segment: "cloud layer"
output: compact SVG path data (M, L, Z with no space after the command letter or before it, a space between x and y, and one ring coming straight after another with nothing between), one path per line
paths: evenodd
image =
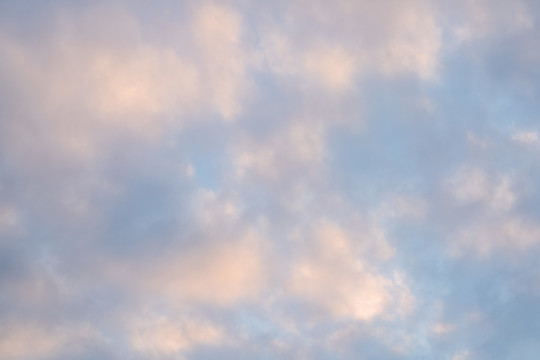
M279 1L270 2L124 1L71 2L0 2L0 358L13 359L379 359L537 359L540 354L540 272L539 141L540 52L537 45L540 7L535 1L423 1Z

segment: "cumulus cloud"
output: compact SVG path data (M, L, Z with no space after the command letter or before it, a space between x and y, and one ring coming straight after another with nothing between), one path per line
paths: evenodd
M451 333L455 331L455 327L453 324L447 323L436 323L432 325L431 330L434 333L438 335L443 335Z
M6 232L12 229L17 226L18 221L18 217L16 212L13 208L8 205L2 205L0 208L0 232Z
M316 45L311 49L307 49L302 52L294 46L286 36L278 33L270 33L264 37L263 48L265 58L271 70L282 76L286 76L299 78L308 86L312 82L332 93L347 91L354 83L355 77L357 70L356 60L354 56L341 47L326 44Z
M4 357L12 359L45 358L52 358L65 355L78 356L83 352L85 343L98 342L103 341L99 333L94 329L87 325L76 325L75 327L65 326L58 326L51 329L42 327L36 324L29 323L29 324L16 323L9 327L3 326L0 330L2 334L2 339L0 342L0 354Z
M331 92L346 90L351 87L358 75L367 71L375 70L390 75L405 73L412 73L426 79L431 79L436 75L438 66L438 54L440 46L440 30L436 23L434 11L423 1L393 2L379 5L366 2L351 3L347 1L339 1L331 6L323 2L308 3L298 2L292 3L289 8L295 23L270 23L263 35L263 51L271 69L280 74L300 78L302 82L307 85L313 80ZM324 30L341 35L341 43L334 44L324 43ZM300 37L304 33L298 27L314 30L317 35L306 40ZM372 20L376 18L384 18L388 26L384 28ZM290 30L285 34L283 29Z
M136 264L114 271L112 276L119 276L118 282L126 284L132 283L135 290L164 296L168 301L175 302L179 305L183 302L209 303L215 305L232 303L255 297L263 286L264 275L261 263L261 256L255 246L250 244L250 240L241 240L236 243L212 245L207 249L191 251L186 251L178 256L165 256L156 262L146 265ZM141 273L142 268L142 275L133 278L131 274ZM121 274L113 275L117 271Z
M421 0L348 1L159 2L150 6L141 1L94 2L89 4L0 2L0 358L16 359L283 359L398 359L411 358L482 359L537 358L539 279L537 261L540 249L537 130L539 84L536 22L540 8L534 1L465 0L432 2Z
M511 136L512 140L521 144L526 145L531 145L537 142L538 140L538 134L534 131L517 131Z
M388 219L403 218L411 220L422 220L425 218L428 208L428 206L425 200L419 197L408 196L404 195L395 195L390 197L387 201L383 202L381 206L377 209L375 211L373 215L379 221L384 221Z
M522 219L513 217L503 218L489 217L486 219L479 219L476 224L467 226L457 234L455 245L466 249L471 248L479 254L485 256L495 249L509 251L523 251L540 240L540 228L533 223L530 223Z
M277 181L289 178L291 174L299 170L312 172L321 167L325 155L324 134L324 127L314 119L308 119L304 121L291 121L291 125L273 136L269 136L264 142L259 140L248 137L234 147L235 157L234 163L237 175L240 178L250 175L273 181Z
M14 142L8 149L19 148L18 153L57 151L68 156L87 161L97 156L110 136L134 136L139 140L155 140L169 129L182 128L199 114L218 114L229 121L240 113L243 99L247 96L247 73L249 65L247 53L240 41L243 31L240 16L226 6L208 5L192 11L192 21L185 25L191 32L184 31L179 42L187 42L194 51L190 54L176 44L156 44L147 42L141 35L142 24L132 14L117 7L100 6L86 13L70 8L66 21L59 26L53 22L46 24L43 43L40 49L4 30L0 36L3 52L0 73L5 82L14 84L15 95L19 100L6 105L7 117L22 117L22 121L4 122L4 132L11 134ZM24 127L41 128L33 134L35 140L29 143L23 137ZM114 33L109 36L100 33L100 28L114 28ZM27 107L25 103L33 103L32 107Z
M173 323L170 318L155 316L148 319L144 318L139 318L135 320L131 320L130 333L131 331L131 342L134 349L144 355L158 359L167 356L175 355L192 347L203 344L211 344L216 345L222 342L224 335L222 330L207 323L191 319L182 319Z
M135 295L144 298L149 294L175 306L181 307L197 304L208 304L214 306L223 306L255 300L264 289L267 275L267 256L265 252L264 228L260 226L243 224L242 218L245 216L235 200L208 190L201 190L193 195L193 206L190 210L194 212L193 223L187 233L191 233L191 241L181 239L182 234L186 234L186 229L178 230L178 235L172 234L165 241L170 244L151 257L121 258L111 257L103 268L104 272L100 276L118 286L124 287Z
M234 10L226 7L214 5L205 5L197 10L194 22L193 31L198 42L198 46L201 50L201 59L203 63L200 70L206 77L206 86L201 96L209 97L211 102L226 119L233 119L241 110L241 102L247 94L248 78L247 79L248 55L241 42L243 34L242 19Z
M453 196L459 206L477 206L477 213L473 217L462 222L456 234L452 235L452 247L456 253L461 254L466 249L473 250L479 254L485 256L495 250L512 251L522 251L539 241L539 229L533 222L516 212L516 205L521 201L513 187L511 180L507 177L491 175L480 169L465 167L457 172L449 182Z
M467 0L461 2L461 17L462 23L455 28L455 34L460 41L470 41L476 38L488 36L495 32L506 32L521 31L531 29L534 25L534 19L528 11L528 7L526 2L520 1L507 2L497 1L495 3L479 0Z
M510 181L508 177L503 177L495 181L490 180L491 176L481 169L475 168L464 167L457 172L449 182L454 199L459 203L465 205L479 202L483 202L492 208L507 209L512 206L515 201L516 195L512 190Z
M376 316L387 315L388 308L392 303L395 313L406 314L412 306L413 298L406 286L397 280L383 276L372 270L361 260L359 247L368 246L377 241L381 248L379 257L388 258L392 251L385 242L384 238L373 228L368 234L355 233L360 239L349 238L353 234L347 234L339 225L323 220L313 231L312 235L314 244L312 250L308 251L309 255L300 258L293 268L291 284L291 292L305 300L307 304L314 304L328 310L334 316L364 320L369 320Z

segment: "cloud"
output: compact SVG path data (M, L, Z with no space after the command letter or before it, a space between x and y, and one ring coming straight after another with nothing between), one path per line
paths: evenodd
M107 54L97 55L95 61L87 66L96 73L91 77L96 81L94 93L88 95L95 100L95 104L90 104L91 108L96 108L97 114L109 119L120 119L126 116L146 116L150 118L154 115L169 115L188 111L200 101L199 74L195 66L185 63L171 50L154 49L141 47L132 54Z
M19 148L12 156L19 157L26 153L38 154L52 152L68 158L86 161L96 160L103 151L103 146L116 139L143 141L158 141L166 131L175 131L206 116L217 114L229 121L241 113L242 103L247 96L248 81L246 74L249 68L248 55L241 42L242 32L242 18L232 10L223 6L204 6L193 9L193 21L185 26L191 31L183 31L179 43L189 43L192 54L176 44L155 44L143 39L140 21L127 11L114 6L109 7L101 5L85 13L70 8L64 24L48 23L44 32L42 44L39 48L16 34L5 30L1 32L0 41L4 50L1 61L0 76L5 82L13 84L16 101L5 104L4 116L23 118L17 122L3 122L4 133L12 135L5 139L9 150ZM107 38L98 29L112 27L117 29ZM40 131L32 132L33 141L25 140L31 133L24 130L29 127ZM175 32L171 26L163 31Z
M277 33L272 33L265 35L263 42L263 50L265 58L271 70L280 75L290 77L297 77L308 86L313 83L324 89L330 93L340 93L349 90L354 83L355 77L357 70L357 66L355 57L342 47L325 44L314 45L312 48L302 51L294 47L290 40L284 35Z
M505 32L522 31L530 29L534 26L534 18L529 14L526 2L521 1L507 2L502 1L490 2L482 0L468 0L460 2L456 8L462 10L459 19L463 21L455 30L456 35L460 41L469 41L488 36L498 32Z
M227 119L232 119L242 111L242 101L248 94L248 80L247 73L249 65L249 56L242 43L243 30L241 17L230 8L214 5L203 5L197 11L195 18L193 31L202 55L201 59L203 63L200 71L204 74L207 85L204 90L204 96L210 97L210 104L216 107L223 117Z
M397 17L396 33L391 39L387 47L380 50L379 58L377 60L381 61L382 70L389 73L412 72L425 79L431 79L436 76L438 69L438 53L441 45L441 33L433 13L425 4L420 3L414 7L404 7Z
M537 146L538 82L537 19L540 7L532 1L467 0L430 2L425 0L335 1L163 2L149 6L142 1L77 3L47 2L32 5L0 1L0 357L19 359L274 359L537 358L539 277L537 262L540 236Z
M463 360L468 359L470 354L469 351L465 350L465 351L460 352L453 356L452 359L453 360Z
M242 225L242 212L233 201L223 196L218 196L211 191L200 190L195 196L192 211L196 212L194 223L189 231L193 234L193 243L189 244L184 241L174 241L175 234L169 246L154 257L145 257L126 260L111 258L102 276L111 280L119 286L127 285L127 289L144 298L148 293L161 298L166 302L180 307L191 304L209 304L215 306L227 306L235 303L255 300L265 288L266 278L266 260L263 229Z
M464 219L452 237L451 241L453 250L456 254L462 254L465 249L474 250L478 255L487 256L494 250L513 251L522 251L536 243L540 238L539 228L531 221L517 211L517 205L523 200L519 198L509 177L501 176L495 177L478 168L465 167L460 169L448 183L451 188L450 190L459 207L474 206L478 209L471 219Z
M201 302L219 305L254 298L259 292L263 284L264 278L260 255L249 240L242 240L236 243L211 246L210 248L205 250L188 252L178 257L161 259L158 264L153 264L148 267L139 283L143 285L142 291L161 294L171 301ZM129 274L121 278L121 282L129 282Z
M476 224L460 229L456 236L454 246L461 248L458 252L459 254L464 249L471 249L483 256L489 255L493 250L511 251L522 251L537 243L540 239L540 228L535 224L522 219L510 216L501 218L493 217L489 217L486 219L478 219Z
M9 327L5 326L1 327L2 340L0 340L0 356L11 359L17 359L40 358L53 357L65 354L70 354L73 356L78 356L86 343L90 342L98 342L102 341L100 335L88 325L64 326L58 326L51 329L41 327L38 325L17 323Z
M378 221L383 221L389 219L404 218L410 220L422 220L425 218L428 206L425 200L419 197L416 197L404 195L393 195L374 212L374 217L378 219Z
M289 177L298 169L310 172L316 172L320 167L325 155L324 127L314 119L305 119L307 120L292 121L288 127L262 141L247 136L233 148L235 155L234 163L237 176L241 178L249 175L272 181L281 181Z
M503 177L496 182L489 180L489 175L482 170L477 168L470 168L464 167L457 172L449 182L455 200L460 204L465 205L480 202L486 203L490 208L508 209L515 203L516 195L512 190L509 178Z
M443 335L451 333L455 331L455 327L453 324L445 323L436 323L431 327L431 331L437 335Z
M405 73L413 73L425 79L431 79L436 75L438 66L438 53L441 45L441 35L433 12L426 2L418 1L410 1L405 4L392 1L386 4L377 5L366 2L357 2L353 4L347 1L339 1L331 6L323 2L305 4L301 1L290 4L288 11L295 22L269 23L263 34L263 51L271 69L278 74L299 77L306 86L313 81L331 92L342 92L351 88L359 74L374 70L390 75ZM324 42L324 31L338 35L341 42L334 44ZM386 27L374 22L373 18L384 18ZM314 29L313 35L301 38L305 33L304 29Z
M320 306L333 316L365 320L369 320L378 316L389 316L388 309L392 303L395 313L406 314L410 309L414 301L408 289L399 280L386 277L370 269L357 254L359 250L354 248L361 245L358 240L354 240L336 224L323 220L312 232L314 246L307 256L301 257L294 266L293 270L290 290L292 294L305 300L306 304ZM385 248L384 239L377 238L378 233L364 234L365 243L382 242L381 246ZM388 257L388 253L381 253L381 257Z
M168 317L153 316L149 318L140 318L135 320L131 320L131 345L135 351L149 357L158 359L164 356L172 356L190 349L191 347L203 345L216 345L220 344L225 336L222 329L217 328L211 324L192 319L182 319L178 321L173 321Z
M17 227L19 221L17 213L15 209L11 206L7 204L0 204L0 233L5 233Z
M534 131L516 131L511 137L512 140L521 144L526 145L531 145L537 142L538 140L538 134Z

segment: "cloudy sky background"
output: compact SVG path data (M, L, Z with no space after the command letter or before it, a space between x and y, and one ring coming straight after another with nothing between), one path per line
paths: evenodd
M376 359L504 359L537 360L540 354L540 2L533 0L235 1L0 1L0 359L111 359L289 359L293 360Z

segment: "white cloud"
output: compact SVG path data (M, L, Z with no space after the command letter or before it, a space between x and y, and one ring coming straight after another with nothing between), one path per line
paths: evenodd
M485 138L480 137L477 135L469 131L468 133L467 131L467 139L470 144L475 147L478 147L482 149L487 149L490 145L489 141Z
M540 241L540 227L533 223L512 215L507 216L489 216L477 219L474 224L468 225L461 228L453 237L452 244L453 253L459 256L463 256L467 250L473 250L476 255L485 256L491 255L495 251L503 251L508 255L521 252Z
M142 46L130 54L114 53L109 51L102 54L94 54L94 60L89 64L78 64L83 66L87 66L91 73L90 81L94 81L95 89L89 96L96 102L89 104L97 110L98 114L110 120L126 120L126 116L134 117L140 121L156 122L151 116L160 115L171 115L175 113L184 113L199 106L201 94L199 72L195 65L188 63L169 49L161 49L148 46ZM147 131L158 124L147 124L127 123L122 126L144 126L140 131ZM58 96L63 99L70 98L66 95Z
M447 184L450 184L450 190L459 207L465 205L476 205L478 209L473 218L467 219L457 227L450 237L452 252L456 255L462 256L467 250L473 250L473 253L482 256L487 256L496 251L504 251L508 254L520 252L540 241L540 228L521 214L516 207L520 199L509 176L493 176L478 168L462 167Z
M180 307L196 304L208 304L214 306L227 306L237 303L256 299L265 286L266 278L264 259L262 251L259 246L260 241L255 233L224 235L220 238L211 238L207 244L197 246L192 249L170 249L165 253L160 255L159 259L109 264L103 275L107 278L133 292L144 298L147 293ZM230 239L231 236L238 236L238 239Z
M391 197L382 203L376 210L373 215L377 221L384 221L388 219L396 219L421 220L425 218L428 208L427 202L423 198L404 195L396 195Z
M466 360L470 358L470 353L468 350L464 350L454 355L451 359L452 360Z
M46 358L68 354L74 355L82 350L85 342L102 342L103 338L93 328L88 325L83 325L79 324L73 327L63 326L48 327L35 323L29 323L19 322L10 326L0 326L0 358L18 360L29 359Z
M463 42L480 39L492 35L503 32L512 32L530 30L534 25L534 20L529 11L526 4L522 1L510 1L464 0L458 2L457 8L454 1L452 4L455 8L460 9L462 23L455 28L454 32L459 42Z
M512 134L511 139L514 141L523 145L531 145L537 143L538 139L538 133L534 131L517 131Z
M388 45L380 49L377 58L383 71L392 74L402 72L412 72L417 74L424 79L431 79L435 77L437 73L439 64L438 56L441 45L441 30L438 25L432 10L427 6L420 3L414 6L410 3L405 6L401 7L398 13L394 19L396 28L394 33L389 40Z
M15 209L9 205L0 203L0 234L4 233L16 228L19 223L19 217Z
M211 190L206 190L202 189L194 193L193 198L193 209L200 228L208 230L212 226L219 229L227 229L236 224L241 214L241 205L237 199L232 196L227 196L224 194Z
M212 191L202 190L194 194L193 209L193 222L190 229L181 229L179 237L189 232L194 237L192 243L186 243L178 238L178 245L173 245L174 235L168 248L152 257L144 257L140 259L110 259L99 276L143 298L150 294L163 300L168 303L181 308L192 305L203 304L220 307L225 307L256 299L267 285L267 255L263 227L244 222L242 212L234 199L221 195L217 195Z
M456 327L454 324L448 323L439 322L434 324L430 327L430 331L435 334L441 336L441 335L445 335L453 333L455 331Z
M510 209L514 204L516 200L516 195L512 187L512 184L509 178L503 177L500 181L491 188L492 194L490 200L490 205L492 208L501 210Z
M185 318L174 320L170 317L154 315L146 318L139 317L131 321L129 328L131 344L136 351L151 358L160 359L164 356L169 356L176 355L193 347L204 345L216 345L221 343L225 337L224 330L208 322L202 321L195 319Z
M414 299L408 289L398 275L393 279L379 274L365 263L359 255L362 250L357 248L364 246L359 238L352 238L339 225L327 221L323 221L313 229L309 241L313 243L313 249L307 251L305 256L301 256L294 265L290 287L291 295L302 299L312 306L321 307L331 315L340 318L351 318L361 320L368 320L380 316L406 315L411 309ZM365 242L378 241L366 235Z
M234 147L234 164L238 178L252 175L271 181L281 181L300 171L312 173L320 167L325 156L324 127L314 119L294 121L284 129L263 141L247 138Z
M47 153L67 159L89 162L93 162L112 140L157 141L170 130L175 131L202 118L217 114L229 121L241 113L244 99L248 96L248 78L249 58L243 38L242 18L227 6L205 5L193 9L193 20L185 25L177 42L191 45L180 47L174 43L155 43L143 38L140 21L126 11L96 5L95 9L84 14L72 13L63 25L49 24L43 34L44 39L39 47L23 38L0 30L0 76L6 83L13 83L14 100L4 110L3 117L22 120L4 122L4 143L22 163L31 161L19 157L35 152L34 159ZM112 22L118 29L107 37L98 30L110 27ZM164 30L174 34L174 28L162 24Z
M217 109L224 118L231 120L242 111L242 101L247 95L249 84L247 73L249 54L244 50L243 37L243 26L241 17L232 9L224 6L212 5L203 5L197 10L192 31L194 32L200 51L200 70L204 80L204 89L201 95L209 98L208 102Z
M409 0L357 1L300 0L269 2L168 2L154 7L135 2L35 7L23 22L0 13L0 181L6 181L13 192L0 201L0 244L7 254L0 256L2 313L18 324L0 324L0 356L18 360L71 355L87 341L100 343L88 351L119 351L123 357L176 358L205 347L226 348L226 357L310 358L320 356L363 357L374 349L383 357L416 357L440 352L450 360L459 346L449 350L446 345L459 341L461 325L444 321L452 311L464 311L478 300L460 294L470 283L451 288L431 283L460 273L446 271L461 263L454 256L522 255L540 242L540 228L526 212L534 212L534 197L522 199L523 174L536 174L534 167L503 174L497 167L528 166L535 162L497 163L499 142L473 134L448 140L465 124L444 111L455 107L479 134L489 134L489 116L477 116L492 99L488 93L474 103L446 93L469 86L482 86L484 70L472 82L459 76L483 64L481 58L470 61L446 47L454 29L462 44L505 31L531 30L534 22L521 1L456 0L457 19L443 11L446 1ZM460 156L471 155L477 166L464 166L440 184L439 179ZM526 146L539 144L537 131L518 130L509 139ZM449 304L432 322L430 303L440 296ZM367 121L372 121L361 135L335 127ZM86 318L116 341L107 342L82 325ZM71 320L78 325L44 326L40 317ZM53 261L39 263L40 251L50 251ZM419 156L447 144L441 156ZM434 120L414 123L406 120L419 114ZM529 153L510 146L509 158ZM213 191L195 187L209 179ZM437 244L448 239L451 254ZM411 316L417 302L427 307ZM454 360L473 356L456 352ZM503 105L514 106L512 93ZM13 13L15 5L0 4ZM410 285L407 269L416 277ZM451 83L432 86L438 79ZM142 308L156 311L146 317Z
M481 203L495 210L507 210L511 208L515 202L516 198L510 178L506 176L496 176L490 175L480 168L464 166L459 170L446 182L454 199L459 205L468 205Z
M263 52L270 69L280 75L295 77L300 78L306 88L313 83L329 92L338 94L350 89L355 80L357 71L357 60L353 54L345 48L339 45L319 44L303 49L296 47L286 35L275 32L276 33L266 34L263 39Z
M435 78L439 65L439 52L441 45L441 30L437 23L433 9L426 2L420 1L394 2L377 4L362 1L352 3L348 1L336 1L331 4L321 1L310 2L308 5L301 1L291 3L288 10L298 27L304 26L315 30L310 34L300 31L289 23L272 23L262 30L262 46L264 55L271 69L281 75L291 76L301 80L301 87L308 90L311 84L316 84L331 93L341 93L350 90L361 74L374 71L391 76L398 74L413 73L426 80ZM325 42L324 32L338 34L340 41ZM373 22L374 18L385 19L380 22Z
M462 168L457 172L449 182L454 197L459 203L466 204L472 203L483 200L489 196L488 181L487 174L479 168Z

